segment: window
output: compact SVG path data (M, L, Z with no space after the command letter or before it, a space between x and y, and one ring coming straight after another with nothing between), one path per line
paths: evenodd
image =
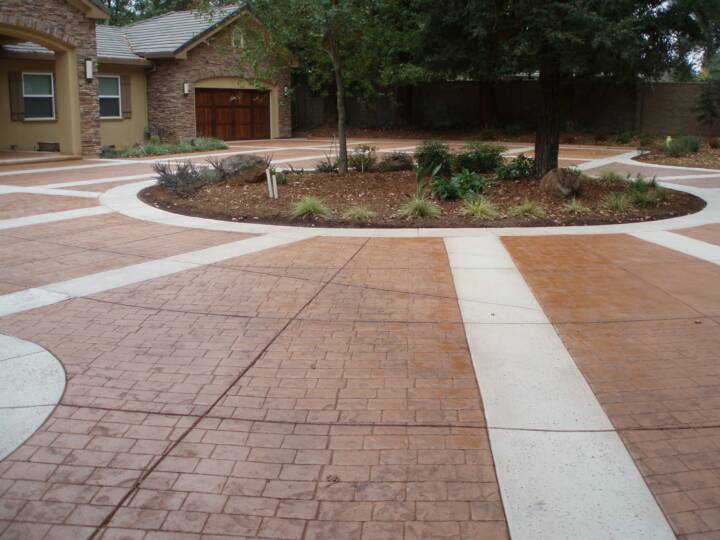
M99 92L99 103L100 117L103 118L115 119L122 118L121 95L121 90L120 77L116 76L98 76Z
M53 77L51 73L22 73L24 109L24 118L27 120L55 120L54 84Z

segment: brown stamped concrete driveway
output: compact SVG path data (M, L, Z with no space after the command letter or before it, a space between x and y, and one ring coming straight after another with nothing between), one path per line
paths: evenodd
M464 231L459 239L451 233L326 231L322 234L199 224L106 206L99 197L113 188L148 179L153 161L113 162L95 160L0 167L0 489L0 538L194 539L199 538L380 539L521 539L678 538L697 540L720 537L720 230L714 207L701 219L681 221L671 230L655 229L539 231ZM226 152L272 153L277 163L309 168L325 155L331 141L300 140L235 143ZM586 170L642 168L625 150L567 147L561 158ZM662 174L715 198L720 185L709 173L666 169ZM46 369L33 368L36 355L57 365L66 378L52 399ZM418 141L380 141L380 150L411 149ZM519 143L510 152L528 151Z

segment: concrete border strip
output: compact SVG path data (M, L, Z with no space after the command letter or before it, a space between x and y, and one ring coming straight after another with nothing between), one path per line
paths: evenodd
M624 445L529 288L499 239L489 236L485 238L458 238L445 240L471 355L483 399L492 452L511 536L515 540L553 539L558 540L625 538L656 540L672 540L675 536ZM470 308L469 300L495 302L499 300L530 308L531 320L525 317L525 312L496 305L480 314Z
M632 236L651 243L715 264L720 265L720 246L689 237L684 235L666 231L656 231L654 232L643 232L631 233Z
M54 222L113 213L112 210L103 206L95 206L91 207L50 213L39 214L10 219L0 220L0 230L4 230L40 224L50 223Z

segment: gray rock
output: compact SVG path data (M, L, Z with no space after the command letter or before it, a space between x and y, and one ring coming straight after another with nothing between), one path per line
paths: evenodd
M400 152L394 152L389 154L381 160L377 167L379 171L386 172L410 170L414 170L414 165L413 158L408 154Z
M267 159L257 155L248 154L246 155L236 155L225 158L220 162L220 166L224 180L233 183L256 183L265 180L265 172L269 165Z
M560 168L555 168L544 175L540 182L540 186L542 190L554 196L565 198L574 197L580 194L581 188L582 175L578 172L570 169Z

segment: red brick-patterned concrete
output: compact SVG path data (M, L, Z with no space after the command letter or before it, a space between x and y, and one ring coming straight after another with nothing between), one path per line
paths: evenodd
M720 224L711 224L684 229L678 229L673 231L673 232L687 236L694 239L718 245L720 245Z
M10 194L0 194L0 220L53 212L98 206L98 201L92 198L60 196L25 193L12 193Z
M504 238L504 242L563 341L619 433L679 538L696 540L720 537L720 288L720 267L628 236L596 236Z
M318 238L80 299L0 319L0 332L37 342L58 356L68 372L68 386L61 405L39 432L0 465L0 529L7 538L41 536L84 539L100 528L104 538L190 538L220 535L253 538L484 538L508 538L478 389L468 353L443 244L439 239L421 240Z
M74 219L53 223L22 227L0 231L0 282L10 283L23 288L37 286L140 263L153 259L170 256L244 239L252 236L246 234L188 229L136 220L117 214L106 214L98 216Z

